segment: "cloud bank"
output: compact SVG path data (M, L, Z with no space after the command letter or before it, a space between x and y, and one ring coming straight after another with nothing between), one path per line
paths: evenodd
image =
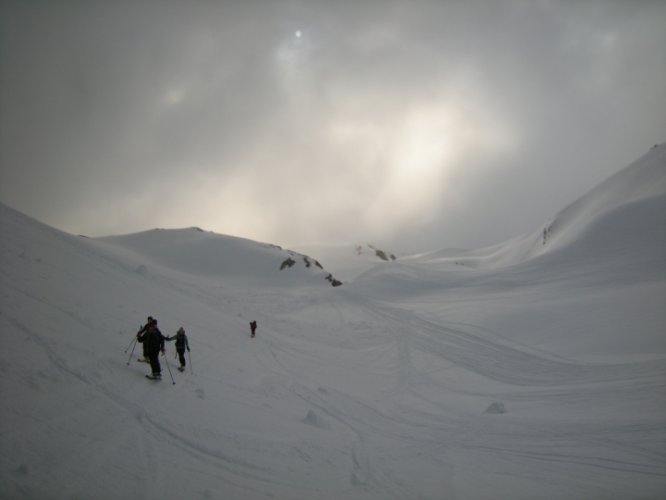
M665 6L660 2L390 2L355 2L119 2L6 2L2 3L0 152L2 201L68 232L98 235L125 233L155 227L199 226L215 231L283 244L319 241L372 241L411 251L422 247L483 245L532 229L564 205L665 138L666 124Z

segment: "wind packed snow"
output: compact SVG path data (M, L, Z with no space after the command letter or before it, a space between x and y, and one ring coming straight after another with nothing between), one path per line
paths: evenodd
M312 259L277 247L189 228L93 239L61 233L2 205L1 211L0 499L397 499L662 499L666 497L666 149L661 145L560 212L534 232L491 248L469 251L443 250L385 261L353 247L307 249ZM186 371L178 372L173 342L168 343L161 382L147 380L148 365L138 362L132 339L150 314L165 335L184 327L192 350ZM346 282L335 288L325 278L330 273ZM250 339L249 321L258 322L257 338ZM290 256L296 264L279 270Z

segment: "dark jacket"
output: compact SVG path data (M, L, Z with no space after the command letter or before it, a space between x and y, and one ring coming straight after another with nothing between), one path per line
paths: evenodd
M164 349L164 344L165 338L157 327L152 325L150 325L138 334L137 338L138 342L143 343L148 353L157 353Z
M166 337L166 341L171 341L176 340L175 346L177 351L184 351L186 348L189 352L188 338L184 332L178 332L175 336L171 337Z

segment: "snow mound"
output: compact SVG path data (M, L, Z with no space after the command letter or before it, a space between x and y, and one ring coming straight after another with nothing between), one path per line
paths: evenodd
M302 420L302 422L313 427L321 429L327 429L331 427L326 420L319 415L314 410L309 410L306 416Z
M122 253L137 262L136 268L137 272L146 273L152 265L197 276L242 282L246 284L253 283L279 286L289 284L324 283L325 279L334 285L340 284L315 259L293 251L285 250L278 246L241 238L218 234L193 227L185 229L158 229L126 235L95 238L96 242L110 252Z
M506 409L504 403L500 402L494 402L486 409L484 413L489 414L502 414L506 413Z

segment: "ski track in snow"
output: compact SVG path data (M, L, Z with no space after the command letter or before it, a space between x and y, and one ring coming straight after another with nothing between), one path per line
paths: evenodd
M393 344L399 364L398 386L422 400L429 399L419 394L419 385L440 386L443 392L451 390L443 380L441 369L428 374L410 360L414 353L434 355L466 370L500 383L503 387L502 392L493 396L525 403L546 401L578 403L582 400L592 407L598 401L609 403L621 396L652 397L665 389L665 366L663 362L653 361L638 363L610 364L567 362L526 351L519 347L490 341L460 329L437 324L393 307L375 305L366 309L373 317L373 323L391 334L388 341ZM621 421L600 430L596 424L588 423L589 431L572 433L572 428L579 425L536 425L522 422L515 431L507 433L500 446L474 443L472 427L461 439L447 435L448 446L486 454L506 454L523 461L551 461L555 463L655 476L663 481L666 456L631 442L633 434L648 435L663 439L663 427L653 423L624 425ZM375 469L371 459L360 460L356 457L373 441L393 441L396 449L414 448L422 451L432 447L434 437L461 425L460 419L454 419L448 428L442 415L431 414L432 421L423 421L423 414L411 419L411 413L403 408L384 410L347 395L328 389L324 393L296 384L291 390L322 414L348 428L354 435L353 467L355 480L361 477L382 477ZM552 453L516 447L515 442L522 442L526 434L531 435L532 444L540 442L539 449L570 447L579 450L581 440L600 450L598 456L581 453ZM286 356L299 350L290 344L287 348L270 347L270 357L282 370L290 374L289 363L279 361L282 353ZM368 480L374 491L388 495L397 491L398 485L393 485L383 492L380 485L392 484L390 480L383 479L378 482ZM632 459L610 459L605 457L610 451L615 455ZM376 348L387 354L384 339ZM409 491L404 490L398 497L411 498ZM367 451L361 456L372 457L374 453ZM345 329L342 321L338 328Z
M298 398L345 436L349 489L330 494L330 499L344 493L347 497L404 498L425 498L415 484L410 484L386 463L389 455L400 464L426 455L454 478L457 460L449 458L460 452L508 460L528 469L541 461L556 466L589 468L655 477L663 482L666 455L632 441L633 435L663 437L664 428L651 422L600 426L588 421L586 425L550 422L540 425L528 420L505 425L489 434L486 416L459 414L444 401L432 401L433 387L443 394L479 395L517 403L584 401L593 406L595 400L608 403L622 395L640 398L643 391L647 398L665 389L664 363L656 361L620 364L595 364L562 361L529 351L506 340L495 342L477 335L472 324L465 328L435 322L395 306L369 302L363 303L365 336L359 339L371 362L361 370L382 372L387 359L393 358L389 391L423 403L412 407L384 395L373 402L330 384L317 384L316 388L300 381L297 358L320 357L315 344L289 322L282 327L292 327L297 335L265 329L248 346L257 366L279 384L278 399ZM328 494L304 484L295 484L273 467L258 464L191 436L187 429L144 409L133 397L124 396L106 382L70 366L56 350L57 344L3 312L2 319L41 349L63 378L88 386L132 418L132 431L123 440L137 439L145 459L134 477L159 485L169 477L168 467L160 465L163 449L177 450L191 458L189 468L228 488L246 492L249 498L269 498L272 491L288 491L292 498L306 498L314 493L325 499ZM360 305L328 298L325 305L334 319L329 329L354 333L360 325L346 320L345 310L355 316ZM447 373L458 368L491 381L489 385L460 388L447 382ZM42 303L46 308L87 329L91 323L73 312L26 293L28 299ZM218 442L233 442L232 436L210 429ZM434 371L431 363L414 362L414 357L439 358ZM241 447L252 447L251 440L240 438ZM279 446L270 451L284 456L286 449ZM215 381L207 375L202 375L204 386ZM161 389L170 385L166 370ZM118 369L107 361L104 370ZM69 451L81 455L81 446ZM297 448L303 458L309 454ZM75 479L70 490L77 491ZM599 454L588 454L595 447Z
M505 345L475 336L469 331L438 324L422 319L403 310L388 311L385 307L379 314L394 322L398 328L404 328L405 316L410 315L409 326L410 334L406 338L418 337L414 342L422 351L433 353L461 367L501 382L516 385L539 386L577 384L634 380L642 384L644 378L666 380L666 366L662 361L620 364L598 364L558 361L527 352L519 348Z

